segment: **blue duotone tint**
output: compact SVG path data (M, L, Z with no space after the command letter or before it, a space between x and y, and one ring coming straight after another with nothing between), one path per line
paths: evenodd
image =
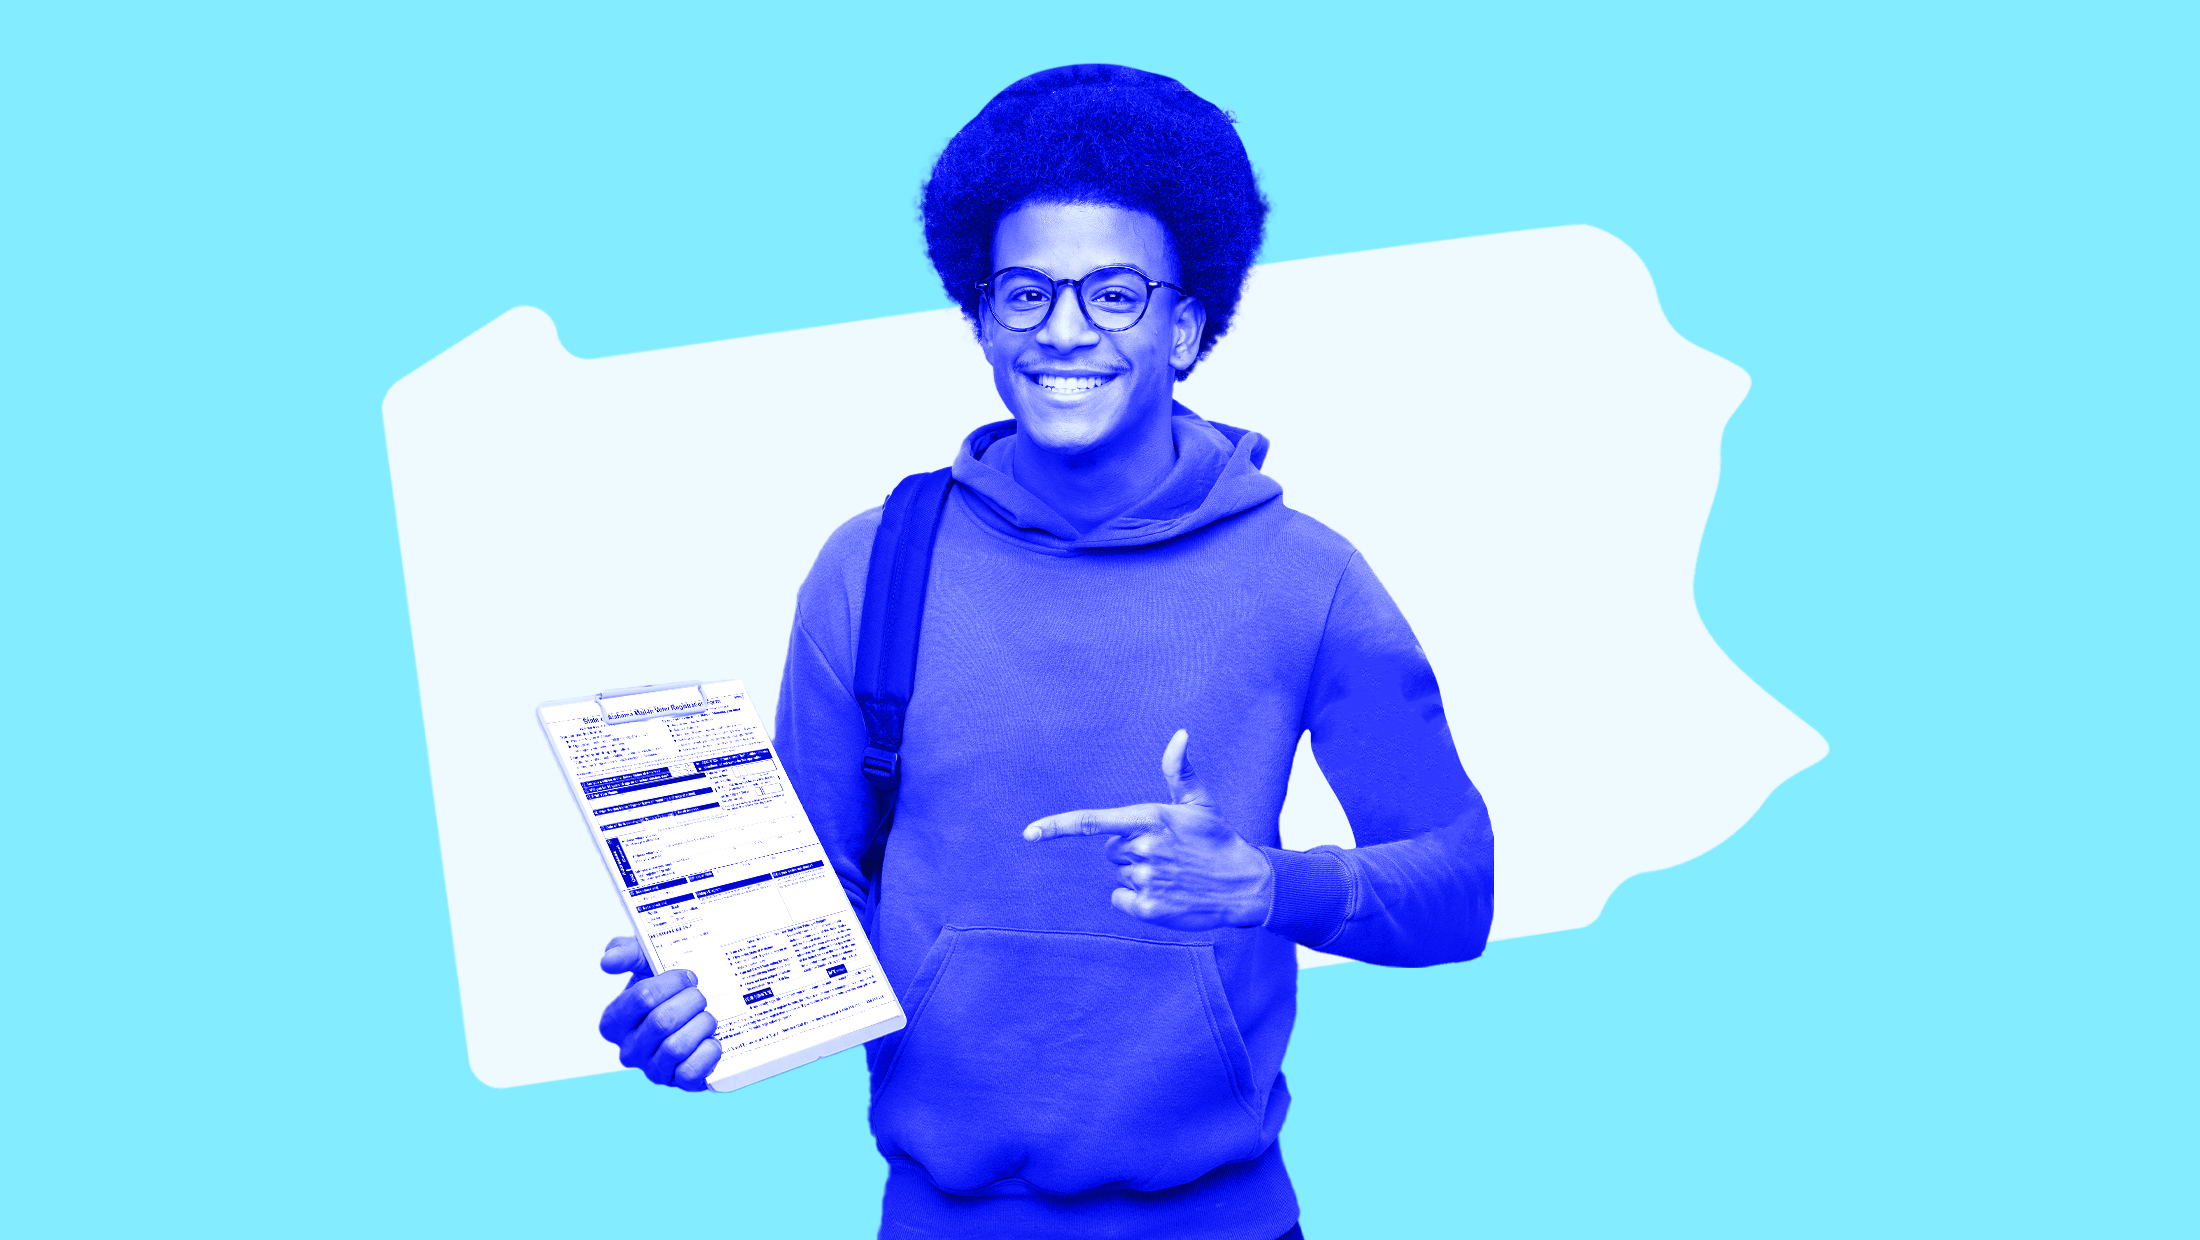
M1432 965L1479 956L1490 924L1491 840L1487 811L1456 755L1433 675L1406 621L1349 542L1283 503L1258 434L1208 423L1180 406L1172 420L1177 462L1153 494L1083 534L1013 479L1014 423L989 424L965 441L935 546L893 830L876 884L859 867L878 813L861 765L866 723L851 692L877 511L851 520L829 540L803 587L778 704L778 750L911 1019L905 1031L871 1043L871 1127L890 1166L883 1235L1280 1237L1299 1215L1276 1143L1291 1102L1281 1071L1297 998L1296 942L1377 964ZM1116 872L1099 837L1030 844L1019 827L1067 806L1126 805L1166 798L1156 758L1177 728L1190 732L1190 760L1234 827L1274 865L1273 903L1264 926L1185 934L1125 917L1105 899ZM1302 730L1353 821L1356 849L1282 850L1276 821Z
M0 40L7 255L0 263L0 408L9 499L4 735L15 799L4 1182L14 1228L30 1235L612 1236L666 1225L789 1237L861 1236L876 1225L885 1174L867 1129L864 1063L848 1054L717 1099L657 1089L632 1072L496 1091L467 1071L379 411L392 382L515 304L543 306L577 354L612 354L940 307L911 200L928 161L999 85L1046 65L1105 60L1168 72L1235 112L1275 208L1264 258L1288 259L1553 224L1595 223L1642 255L1674 326L1754 378L1727 432L1695 590L1708 627L1742 668L1829 739L1832 751L1708 856L1626 884L1590 929L1496 945L1471 966L1306 972L1288 1059L1290 1175L1313 1237L2154 1236L2190 1226L2192 301L2190 6L1111 5L970 16L911 7L574 9L392 4L351 11L17 5ZM194 799L209 774L248 761L262 774L253 805ZM264 724L252 695L342 705L302 730ZM146 731L113 731L117 696L167 705ZM772 675L777 649L678 674ZM1465 685L1444 683L1453 717L1475 709Z

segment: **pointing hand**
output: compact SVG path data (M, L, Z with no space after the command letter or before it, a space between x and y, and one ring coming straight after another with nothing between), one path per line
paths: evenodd
M1105 809L1071 811L1043 818L1024 828L1024 839L1042 841L1068 836L1107 835L1107 858L1118 867L1119 888L1110 894L1114 907L1127 914L1174 930L1197 931L1223 926L1257 926L1268 918L1273 868L1265 855L1239 835L1224 820L1188 760L1188 733L1179 729L1165 748L1161 767L1172 801Z

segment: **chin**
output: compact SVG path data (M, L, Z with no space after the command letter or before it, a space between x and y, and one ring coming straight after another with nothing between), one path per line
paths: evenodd
M1021 433L1036 446L1059 455L1077 455L1102 446L1123 429L1127 417L1117 401L1091 402L1095 407L1065 409L1051 406L1043 400L1019 400L1011 406Z
M1027 438L1034 446L1058 455L1072 456L1091 451L1105 443L1115 428L1113 424L1095 425L1081 421L1066 423L1055 415L1036 415L1019 410L1017 421L1019 433Z

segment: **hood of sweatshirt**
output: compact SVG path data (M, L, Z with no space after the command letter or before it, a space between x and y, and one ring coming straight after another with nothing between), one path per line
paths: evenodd
M1279 498L1282 486L1261 472L1269 441L1258 433L1207 421L1176 403L1170 423L1177 456L1173 467L1152 492L1082 537L1053 507L1015 481L1007 466L1017 428L1012 420L982 426L967 437L952 467L952 476L971 501L969 507L984 523L1036 547L1061 552L1126 549L1167 541Z

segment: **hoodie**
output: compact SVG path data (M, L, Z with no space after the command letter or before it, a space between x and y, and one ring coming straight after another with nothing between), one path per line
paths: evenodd
M1375 964L1416 966L1471 959L1483 950L1491 917L1492 839L1484 803L1458 761L1432 671L1406 622L1363 559L1342 536L1284 505L1260 435L1204 421L1178 405L1172 424L1178 459L1156 490L1083 536L1013 478L1014 423L985 425L964 441L934 555L904 746L899 807L876 884L857 865L877 812L860 768L866 733L852 690L865 577L880 510L860 514L831 535L800 592L775 725L781 758L909 1016L905 1030L869 1043L872 1131L889 1167L881 1236L1033 1239L1148 1236L1187 1240L1275 1240L1298 1219L1276 1140L1291 1098L1280 1069L1296 1010L1296 943ZM1026 843L1021 828L1045 814L1166 799L1158 757L1177 728L1226 821L1274 863L1273 905L1264 926L1189 933L1146 924L1111 907L1116 878L1100 837ZM1301 733L1305 733L1354 830L1355 848L1282 849L1277 822Z

